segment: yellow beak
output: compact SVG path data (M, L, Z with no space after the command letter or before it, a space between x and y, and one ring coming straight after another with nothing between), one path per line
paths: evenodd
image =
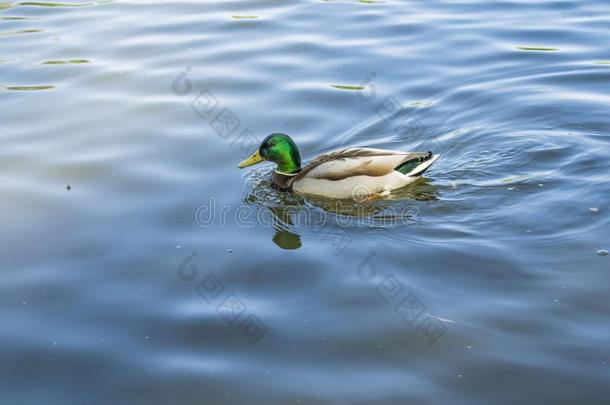
M259 151L256 151L253 155L241 162L238 167L241 169L250 166L254 165L263 161L264 159L260 156Z

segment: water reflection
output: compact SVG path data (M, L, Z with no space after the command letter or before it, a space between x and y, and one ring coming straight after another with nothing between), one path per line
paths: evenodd
M267 173L261 170L251 172L248 180L251 184L251 188L244 199L244 203L264 212L258 215L259 221L265 217L264 213L268 213L270 218L265 225L271 225L274 230L272 240L279 248L291 250L298 249L302 246L302 235L309 233L322 234L338 234L337 228L343 229L353 227L375 229L417 225L419 209L413 202L418 201L431 201L437 199L437 188L424 177L406 187L395 191L386 198L362 202L349 199L341 200L310 196L305 197L297 194L279 191L273 187Z
M272 240L277 246L283 249L290 250L298 249L302 246L300 234L289 231L290 227L294 225L289 211L281 207L268 208L274 217L273 226L275 233Z

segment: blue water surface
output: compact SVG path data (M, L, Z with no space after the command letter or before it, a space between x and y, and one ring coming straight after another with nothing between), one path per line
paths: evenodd
M0 261L0 403L5 404L558 404L610 402L610 256L603 255L610 247L610 3L602 0L404 1L234 0L34 2L0 1ZM270 188L270 165L239 171L236 165L272 131L291 134L305 161L334 148L363 146L439 153L442 158L415 184L382 201L340 202L288 195Z

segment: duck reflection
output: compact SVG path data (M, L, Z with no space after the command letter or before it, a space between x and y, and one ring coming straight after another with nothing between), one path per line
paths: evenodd
M405 188L397 190L384 199L367 201L341 200L310 196L306 197L274 189L270 180L263 180L256 182L246 196L243 202L269 214L268 219L274 231L272 241L280 248L290 250L298 249L302 246L301 235L295 231L299 229L319 229L335 226L344 228L349 226L370 227L392 227L413 224L417 221L418 206L413 205L413 201L425 201L436 200L436 188L424 178L421 178Z
M303 197L289 193L279 191L274 189L270 180L263 180L256 183L252 190L250 190L243 202L249 205L255 206L271 214L271 225L274 230L273 242L282 249L291 250L299 249L302 245L300 235L290 230L296 226L293 220L294 213L306 206L306 203ZM264 214L259 217L264 218Z
M292 250L300 248L302 245L300 235L289 230L289 227L294 225L290 211L281 207L275 207L271 208L267 208L271 211L273 217L273 221L272 225L274 229L275 233L272 240L277 246L287 250Z

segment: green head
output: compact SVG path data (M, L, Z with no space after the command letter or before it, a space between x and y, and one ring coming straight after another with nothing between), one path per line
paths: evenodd
M277 167L276 171L283 174L293 174L301 171L301 158L297 147L293 140L288 135L281 133L275 133L266 137L261 144L258 150L250 157L239 164L239 168L247 167L263 161L270 161L276 163Z

